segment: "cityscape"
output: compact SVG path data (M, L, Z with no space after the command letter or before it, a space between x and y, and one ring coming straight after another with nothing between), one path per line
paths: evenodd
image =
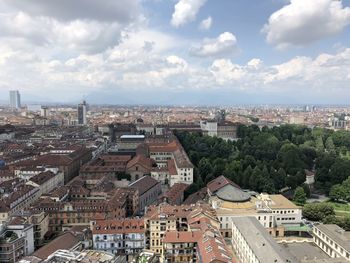
M350 78L350 2L343 0L253 0L249 1L177 0L172 1L154 0L2 0L0 7L0 263L320 263L350 263L350 106L348 102Z

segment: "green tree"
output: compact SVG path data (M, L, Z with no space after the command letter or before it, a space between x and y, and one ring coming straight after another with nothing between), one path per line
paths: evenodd
M345 199L346 201L350 202L350 177L349 177L342 183L343 191L344 189Z
M297 187L294 193L293 200L296 204L300 205L304 205L306 203L307 197L306 192L305 194L304 188L299 186L300 187Z
M318 138L317 136L316 143L316 148L317 152L322 153L324 152L324 145L323 140L321 136L319 136Z
M250 178L253 172L253 170L251 166L249 165L245 170L243 174L242 183L242 187L247 188L251 187L249 186Z
M333 185L331 189L330 188L329 197L334 201L336 201L345 200L346 196L346 194L345 190L343 186L339 184L335 184L337 185Z
M320 221L324 218L331 215L335 215L334 207L332 205L325 203L311 203L313 204L308 204L304 205L303 210L303 216L310 220L315 221Z
M199 163L198 168L199 175L202 177L203 181L212 174L213 169L210 160L206 158L202 158Z
M336 154L336 150L332 137L330 137L332 136L328 137L325 143L325 146L328 153L332 154Z
M251 190L258 191L261 186L260 184L262 180L261 171L258 166L256 166L253 171L250 177L249 182L249 187Z

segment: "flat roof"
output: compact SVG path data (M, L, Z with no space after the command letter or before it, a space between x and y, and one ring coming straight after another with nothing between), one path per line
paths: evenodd
M344 248L346 251L350 252L350 231L346 231L340 227L334 224L319 224L314 226L326 235L340 246Z
M285 249L278 244L268 233L267 231L255 217L236 217L232 219L233 223L244 237L247 243L253 252L260 262L266 262L283 263L287 262L294 263L298 262L296 258Z
M284 243L280 244L280 246L287 250L293 255L301 262L303 260L329 260L330 258L326 253L322 251L319 247L312 242L302 242L300 243L297 242L293 243Z

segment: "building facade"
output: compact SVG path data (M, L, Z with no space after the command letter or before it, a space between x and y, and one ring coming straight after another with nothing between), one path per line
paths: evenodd
M324 251L328 255L332 258L343 258L350 262L350 232L343 229L336 225L332 224L325 225L323 224L317 224L319 225L314 225L313 230L313 235L314 243Z
M115 220L117 219L109 220L100 220L92 222L91 227L93 238L93 248L97 250L102 250L111 253L115 255L125 256L128 263L139 254L145 247L145 238L144 219L137 219L129 218L131 219Z
M263 263L267 262L276 263L282 263L284 262L295 263L299 262L290 253L285 250L278 244L275 241L261 224L255 217L237 217L232 219L232 242L233 248L238 258L240 263Z
M9 100L10 108L13 109L17 109L21 108L21 101L20 94L18 90L11 90L9 93Z
M78 124L81 125L86 125L87 123L87 106L86 101L83 101L82 103L78 105L78 110L77 108L78 114Z

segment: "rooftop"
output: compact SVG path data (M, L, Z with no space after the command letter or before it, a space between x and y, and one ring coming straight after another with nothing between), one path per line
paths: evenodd
M340 227L334 224L320 224L314 226L326 235L336 243L347 251L350 252L350 231L346 231Z
M281 263L288 262L292 263L298 261L290 253L278 244L276 242L268 233L258 220L254 217L233 217L232 219L233 223L237 228L239 232L243 235L245 240L251 249L258 259L259 262L270 262Z
M138 189L139 193L140 197L141 196L148 191L157 185L161 183L158 181L150 176L144 176L129 185L129 187Z

